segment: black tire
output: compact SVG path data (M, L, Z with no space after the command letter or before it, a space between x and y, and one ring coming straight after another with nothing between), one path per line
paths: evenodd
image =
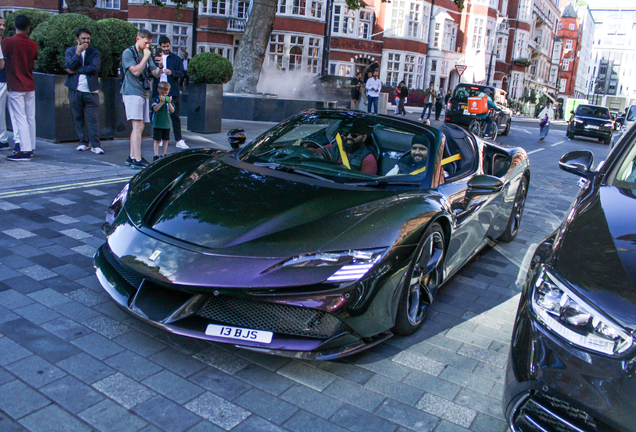
M395 325L392 330L395 334L409 335L417 331L425 320L435 295L442 282L443 272L442 268L445 256L444 232L438 223L432 223L422 237L422 240L418 246L401 284L402 293L398 307Z
M510 119L507 123L505 130L500 134L503 136L507 136L509 134L511 126L511 122Z
M606 145L610 145L612 140L612 136L611 135L609 136L608 137L604 139L604 144Z
M493 141L495 141L498 135L498 125L494 121L493 123L491 127L491 132L489 136L488 137Z
M473 133L476 136L481 137L481 123L478 119L473 119L470 123L468 128L469 132Z
M528 187L527 177L523 176L519 184L508 223L504 232L500 235L499 240L506 242L510 242L516 238L522 218L526 200Z

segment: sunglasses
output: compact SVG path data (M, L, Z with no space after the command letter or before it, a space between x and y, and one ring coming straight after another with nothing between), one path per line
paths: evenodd
M354 139L358 138L362 134L354 132L348 132L344 135L347 136L349 136L353 138Z

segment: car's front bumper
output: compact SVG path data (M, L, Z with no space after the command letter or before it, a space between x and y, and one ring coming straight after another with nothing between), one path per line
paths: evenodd
M353 317L345 315L344 319L325 311L320 302L327 296L309 292L304 296L296 296L292 305L286 304L282 296L264 296L256 298L238 290L218 290L201 287L180 287L155 281L136 272L123 264L106 244L99 248L94 258L96 274L103 288L119 306L139 319L174 334L210 341L233 344L239 347L273 354L307 359L328 360L350 355L366 349L391 337L392 333L386 329L371 336L364 336L353 329L371 319L364 314ZM241 339L232 339L205 334L209 323L273 332L271 343L264 343ZM367 313L373 315L376 311L371 307ZM344 293L341 302L347 302ZM295 306L302 303L308 306Z
M503 401L504 413L513 432L561 431L566 432L624 432L636 430L636 358L633 353L628 358L616 359L576 347L550 331L537 321L530 309L527 287L534 283L534 275L531 270L521 299L513 333L511 348L507 369Z
M591 128L582 124L576 123L570 126L570 132L578 136L582 136L586 137L607 139L607 138L612 136L613 130L611 127L607 128L603 126L599 126L598 129Z

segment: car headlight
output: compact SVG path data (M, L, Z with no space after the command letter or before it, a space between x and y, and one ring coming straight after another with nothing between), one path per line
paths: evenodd
M129 183L127 183L114 199L112 203L111 202L111 207L121 201L122 205L126 203L125 202L127 198L129 187Z
M339 252L320 253L301 255L288 260L282 264L282 267L312 267L325 266L340 267L326 280L330 282L336 282L355 281L363 277L371 268L376 263L380 260L385 249L373 249L369 250L355 250Z
M580 123L584 123L584 121L579 119L575 117L573 120L575 121L573 122Z
M610 128L614 126L615 125L611 122L607 122L609 123L605 123L604 126L605 127L606 127Z
M532 308L541 323L570 343L597 352L609 355L620 355L633 346L633 340L632 336L611 320L590 306L587 302L577 295L555 276L544 267L533 288L532 299Z

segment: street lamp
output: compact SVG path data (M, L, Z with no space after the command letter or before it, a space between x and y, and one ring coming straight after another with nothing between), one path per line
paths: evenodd
M493 37L493 45L491 51L491 56L490 56L488 72L487 83L488 87L490 85L492 69L493 57L497 40L497 34L505 34L499 31L500 25L508 18L504 16L499 17L499 13L497 10L497 16L495 29Z

